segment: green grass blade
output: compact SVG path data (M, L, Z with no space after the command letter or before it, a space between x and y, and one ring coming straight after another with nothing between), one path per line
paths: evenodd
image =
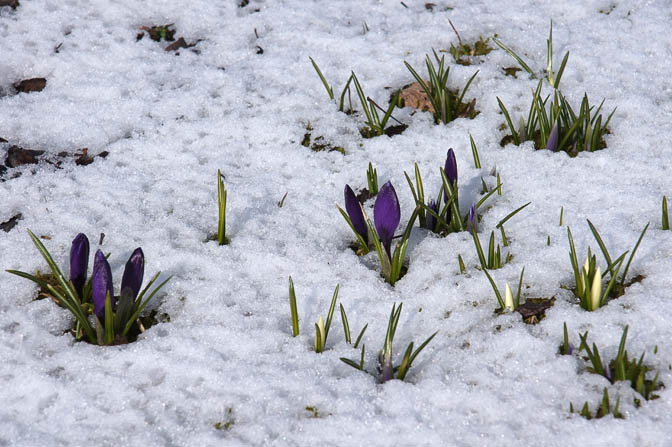
M218 168L217 176L218 180L218 218L218 241L219 245L224 245L226 242L225 230L226 226L226 212L227 192L224 185L222 178L221 172Z
M602 252L606 262L608 265L612 265L612 260L606 247L598 231L589 219L587 219L588 224L592 233ZM613 271L612 274L613 276Z
M363 328L359 334L354 345L354 348L357 348L365 332L368 327L368 322Z
M492 40L501 48L508 54L517 61L520 66L534 78L537 78L533 72L527 64L513 51L509 47L504 44L498 39L493 37Z
M172 277L172 275L156 286L147 298L140 305L135 308L124 329L122 335L126 335L130 329L134 321L136 320L147 305L158 292ZM140 295L136 300L136 305L141 299ZM161 272L158 272L154 278L157 279Z
M343 326L344 334L346 343L351 344L351 337L349 325L344 307L341 302L339 303L341 318Z
M520 145L520 140L518 134L515 129L508 111L499 97L495 98L497 99L500 109L504 115L512 135L514 145Z
M636 243L631 252L631 254L624 268L621 280L621 285L623 285L625 281L628 270L636 252L649 226L648 222L642 231Z
M324 342L326 345L326 342L329 331L333 316L340 286L340 284L337 284L332 299L325 326L325 336Z
M359 98L364 112L367 118L367 123L369 127L373 130L375 125L370 111L369 109L368 102L360 84L353 71L351 76L352 76L357 94Z
M105 328L104 326L105 340L105 345L111 345L115 339L114 328L114 315L113 313L111 299L109 291L108 290L105 302L104 312Z
M510 213L502 219L497 223L496 228L498 228L502 227L504 223L505 223L511 218L521 211L526 207L532 203L528 202Z
M570 53L569 54L569 50L565 55L561 63L561 64L560 68L555 76L554 83L553 87L558 90L561 78L563 73Z
M295 291L293 281L291 276L289 276L289 290L290 310L291 314L292 326L293 337L299 336L299 322L297 306L296 301Z
M313 66L321 80L331 100L334 100L333 90L326 80L318 66L311 56L309 58Z
M488 272L484 267L483 271L488 279L494 291L499 304L501 309L505 309L505 304L500 292L497 287L493 279Z
M462 102L467 91L474 79L478 74L480 70L477 70L470 78L466 84L456 104L456 111L459 106Z
M663 196L662 203L662 229L664 230L668 230L670 229L669 222L668 205L666 196Z
M481 165L479 156L478 151L473 138L471 134L470 135L470 141L475 168L480 169Z

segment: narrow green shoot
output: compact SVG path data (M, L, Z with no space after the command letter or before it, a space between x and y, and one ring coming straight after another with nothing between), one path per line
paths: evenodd
M297 308L295 291L293 281L291 276L289 276L289 296L291 317L292 325L292 329L293 337L299 336L299 323L298 312Z
M316 62L310 56L309 58L313 66L324 86L332 102L335 98L333 89L324 76L318 66ZM352 74L347 81L344 87L340 96L339 107L339 111L344 112L344 104L346 92L348 94L349 102L349 111L352 111L352 102L350 96L350 89L349 85L352 80Z
M473 138L470 133L470 141L474 163L475 168L480 169L481 165L479 156L477 148Z
M316 63L311 56L309 58L313 66L324 86L331 100L334 100L334 96L332 87L330 86Z
M378 181L377 170L373 168L372 164L373 163L369 162L367 173L367 182L369 194L370 198L378 194Z
M496 270L504 266L510 258L508 254L504 257L502 257L500 244L496 243L494 230L491 233L488 245L487 258L484 252L477 232L473 231L472 235L479 260L482 269Z
M560 347L560 354L565 355L571 355L573 352L573 346L569 341L567 326L566 322L563 322L563 343Z
M345 338L346 343L351 344L351 335L350 328L346 313L344 308L342 304L339 304L340 308L341 317L343 325L344 332ZM356 339L354 346L356 350L365 332L368 327L368 322L362 329Z
M224 185L223 177L219 169L217 174L218 182L218 229L217 238L219 245L225 245L229 243L229 240L226 236L226 214L227 192Z
M318 321L315 325L316 331L314 349L315 347L315 352L319 353L323 352L326 345L326 343L334 312L340 286L341 285L337 285L335 289L327 316L326 324L321 315L318 320Z
M559 223L560 228L563 224L563 219L564 207L561 207L559 222Z
M461 274L464 274L466 270L465 264L461 256L461 254L458 254L458 259L459 269Z
M669 222L668 207L666 196L663 196L662 203L662 229L665 230L669 230L670 228Z

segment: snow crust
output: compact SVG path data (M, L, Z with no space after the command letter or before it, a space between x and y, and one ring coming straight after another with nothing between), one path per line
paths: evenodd
M33 76L48 79L43 92L0 97L0 157L11 144L55 153L83 148L111 153L88 166L22 167L23 176L0 183L0 222L22 212L17 228L0 234L0 267L33 272L47 268L25 230L50 237L44 244L65 269L70 241L82 231L95 243L102 232L117 286L130 251L141 245L146 256L147 277L157 271L173 277L153 306L171 318L149 329L133 344L105 348L76 342L65 332L72 322L67 312L47 300L35 301L36 289L23 279L2 273L0 287L0 445L35 446L98 445L334 445L586 445L657 446L672 444L672 324L672 232L660 229L661 196L672 197L672 118L670 6L668 1L437 1L432 12L422 2L362 1L252 0L242 9L238 1L22 0L19 9L0 8L0 88ZM437 127L427 113L395 112L410 127L398 137L361 138L361 118L340 113L327 96L307 57L312 56L338 94L353 69L368 95L385 104L392 90L413 81L403 60L424 72L424 54L458 44L447 20L452 20L466 43L496 34L540 72L544 68L549 21L553 20L556 64L571 51L560 89L577 109L584 92L607 112L616 107L605 150L572 157L500 144L504 120L496 104L498 95L515 117L526 112L536 82L520 71L516 80L502 72L515 62L499 48L470 67L451 64L450 85L462 86L476 69L480 70L467 96L477 98L478 117ZM480 224L483 241L503 216L528 201L533 203L506 225L513 261L492 274L502 290L525 267L524 297L556 297L555 303L538 325L525 325L518 314L495 315L496 301L467 232L439 238L416 228L408 254L409 272L392 288L381 279L373 257L359 259L349 247L354 237L337 211L346 182L356 190L365 186L368 162L377 167L380 185L391 179L399 195L403 223L410 217L414 203L404 177L418 162L428 194L436 194L448 147L456 149L462 210L480 196L481 175L492 186L491 168L501 173L504 194L489 201ZM340 362L339 357L357 358L359 352L343 341L340 316L335 316L325 353L312 353L313 323L326 312L336 283L354 333L366 324L367 367L373 370L393 303L404 302L395 348L399 357L410 340L419 343L438 329L438 335L415 362L407 381L382 384ZM583 311L567 288L573 285L565 226L570 226L581 257L590 245L605 266L585 219L594 222L613 254L631 249L647 222L651 223L628 274L645 276L622 296L595 312ZM586 329L606 360L614 357L624 325L629 324L628 351L660 373L659 399L632 405L636 393L626 384L609 385L604 378L589 373L582 358L557 354L565 321L575 346ZM568 413L569 403L597 406L606 385L613 400L618 394L625 419L588 420ZM222 169L229 194L227 225L231 244L222 248L209 240L217 226L216 169ZM139 27L168 24L195 47L173 54L147 36L136 42ZM315 153L300 144L309 122L313 133L348 152ZM287 276L292 275L296 288L302 335L291 337ZM483 169L474 169L469 142L470 133L478 146ZM465 259L467 274L459 274L457 254Z

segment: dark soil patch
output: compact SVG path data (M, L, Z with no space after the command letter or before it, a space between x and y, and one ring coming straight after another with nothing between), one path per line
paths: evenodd
M33 78L29 79L26 79L13 84L13 86L17 92L22 93L41 92L46 86L47 82L45 78Z
M529 298L515 310L520 313L525 323L530 324L536 324L544 318L546 310L553 306L556 298Z
M12 230L23 217L21 213L18 213L10 218L10 219L4 222L0 223L0 229L6 232L8 232Z
M312 151L317 152L325 151L330 152L336 151L344 155L345 155L345 149L339 146L335 146L327 142L326 141L323 136L319 136L312 138L311 132L313 129L309 123L306 127L307 132L303 136L301 143L302 146L310 148Z
M85 166L94 162L95 158L104 158L109 154L106 150L95 155L89 155L87 147L73 153L64 151L55 155L49 154L42 150L38 150L26 149L12 144L7 150L6 157L3 165L0 165L0 181L6 181L5 177L14 178L19 177L23 173L16 169L26 165L50 165L61 169L62 163L73 159L77 166Z
M0 7L6 7L4 6L10 7L15 10L20 4L18 0L0 0Z

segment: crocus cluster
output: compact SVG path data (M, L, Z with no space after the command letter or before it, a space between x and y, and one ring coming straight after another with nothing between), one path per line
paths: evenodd
M70 251L70 279L66 280L58 266L37 236L28 230L31 239L51 268L56 285L46 281L41 277L15 270L7 271L33 281L54 298L57 303L71 312L77 322L74 332L78 340L83 337L91 343L103 345L128 342L129 337L135 336L143 328L137 324L140 314L148 303L170 278L165 280L143 299L145 294L161 273L156 274L141 292L144 273L144 255L141 248L137 248L128 260L122 277L120 296L114 296L111 268L105 256L100 249L95 253L93 270L90 281L86 281L90 246L88 238L82 232L74 238ZM95 325L91 324L89 317L93 312Z
M388 181L380 189L377 195L373 210L374 216L373 224L369 219L350 186L346 184L344 194L346 212L339 208L339 210L354 232L359 242L359 253L364 254L368 252L371 245L375 248L381 263L383 275L390 284L394 284L401 274L401 270L412 226L418 214L418 209L415 210L400 241L392 252L392 241L395 236L394 234L400 222L401 214L398 198L393 185Z

